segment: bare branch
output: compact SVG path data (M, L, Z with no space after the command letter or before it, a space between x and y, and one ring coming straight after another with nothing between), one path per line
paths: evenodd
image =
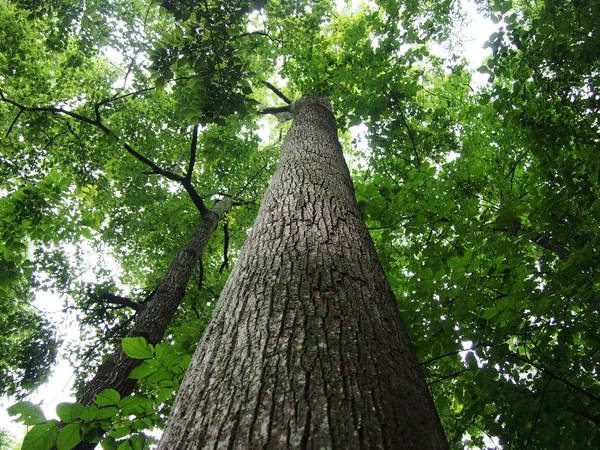
M224 259L222 265L220 266L219 273L223 273L224 268L229 268L228 252L229 236L228 222L226 220L224 223Z
M21 109L14 119L9 128L5 136L7 139L10 134L13 128L18 121L18 120L20 116L23 112L23 110Z
M89 288L88 293L89 297L98 303L106 303L111 304L118 305L122 307L129 307L133 309L137 312L141 312L143 305L132 300L130 298L124 297L109 293L105 293L99 296L95 294Z
M289 105L293 103L293 102L278 89L273 85L270 83L266 81L262 81L263 84L271 90L279 97L285 102Z
M244 191L262 172L267 166L267 164L266 164L261 167L261 168L256 174L252 176L250 180L243 186L233 198L236 199L241 195Z
M190 158L187 172L185 176L185 179L191 180L196 158L196 154L198 138L198 131L199 127L196 123L193 130L193 135L191 145L190 154Z

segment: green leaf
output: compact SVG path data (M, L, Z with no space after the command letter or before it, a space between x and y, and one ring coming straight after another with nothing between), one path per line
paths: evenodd
M114 438L117 439L122 438L130 434L132 429L128 426L122 426L122 427L114 429L109 432L109 436Z
M85 422L91 422L96 419L97 415L98 415L99 409L94 405L90 405L81 413L80 418Z
M129 439L120 443L118 447L118 450L133 450L130 444L130 443Z
M148 344L145 338L141 337L133 337L131 338L122 338L122 344L123 350L126 355L134 359L148 359L154 357L154 350L152 345Z
M81 423L73 423L65 425L59 432L58 437L56 442L57 450L70 450L76 446L81 440L80 431L81 427Z
M500 311L498 308L494 307L488 309L482 314L482 318L490 320L488 319L490 319L496 316Z
M118 404L121 398L119 393L113 389L106 389L99 393L94 400L97 405L101 407L105 406L116 405Z
M69 423L80 416L86 408L85 406L77 403L59 403L56 408L56 412L61 421Z
M134 450L143 450L145 445L146 439L146 437L142 434L138 434L130 437L129 441L130 441L131 448Z
M55 444L58 434L59 422L56 420L51 420L46 422L35 425L26 434L22 445L22 449L33 450L48 450Z
M106 407L100 408L97 416L96 419L99 420L116 417L115 416L118 414L119 410L118 408L113 406L108 406L110 407Z
M167 81L165 77L161 76L160 77L156 79L155 84L156 89L159 90L163 90L165 86Z
M20 414L21 416L16 420L26 425L35 425L47 421L40 406L27 401L23 401L15 404L6 409L10 417Z
M129 374L129 378L134 379L140 379L148 376L153 373L157 370L159 366L154 367L146 362L148 361L144 361L141 365L137 367Z
M81 235L87 239L89 240L93 240L93 235L90 229L88 228L81 228L80 231Z
M101 445L104 450L117 450L118 446L117 442L116 441L113 437L109 436L107 436L101 441Z
M473 248L472 250L471 248L466 250L461 260L461 265L467 267L472 258L473 252Z
M447 263L448 263L448 266L452 269L461 266L462 260L460 257L455 256L455 257L450 258Z
M82 441L93 443L98 443L100 440L100 434L99 430L100 428L97 424L93 424L81 423L82 429L81 437Z

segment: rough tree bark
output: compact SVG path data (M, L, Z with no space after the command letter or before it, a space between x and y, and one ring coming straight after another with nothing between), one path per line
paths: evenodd
M132 337L143 336L150 343L155 345L160 342L176 311L184 297L193 267L197 264L212 233L216 228L222 215L232 207L232 199L226 198L219 201L206 213L202 215L200 223L184 247L176 256L156 292L144 306L126 337ZM112 388L118 392L123 398L131 393L137 381L128 377L130 373L141 364L142 360L129 358L120 347L99 367L94 378L87 383L77 402L86 405L92 404L96 395L106 389ZM79 450L92 450L96 448L96 443L81 442L74 449Z
M444 433L396 303L355 200L353 187L337 136L335 118L325 103L305 96L292 108L296 118L283 144L279 166L266 193L257 218L219 300L212 319L201 340L182 385L158 448L163 450L219 448L236 449L447 449Z

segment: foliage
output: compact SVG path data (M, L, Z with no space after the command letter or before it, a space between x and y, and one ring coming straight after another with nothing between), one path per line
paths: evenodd
M53 419L47 420L40 408L31 402L24 401L11 406L8 410L9 415L16 416L17 421L32 427L26 437L23 445L32 450L46 450L56 443L57 450L70 450L81 442L99 442L103 433L101 444L104 449L136 450L145 448L146 442L151 443L152 439L144 434L143 430L150 430L158 424L163 423L168 413L170 405L179 387L180 381L191 359L189 354L178 354L169 343L162 343L154 347L143 338L127 338L123 340L123 349L128 356L144 361L129 376L140 381L140 389L143 393L122 398L114 389L107 389L97 395L93 405L87 406L77 403L59 403L56 408L56 413L62 424Z
M503 448L599 448L600 392L598 369L600 172L599 85L599 4L591 0L479 1L480 10L498 25L486 44L492 53L479 70L489 81L476 89L464 58L434 56L433 43L459 49L461 15L457 2L380 1L344 15L329 2L188 2L96 1L88 2L56 1L0 3L0 116L1 142L0 235L3 251L0 257L0 320L6 341L41 344L10 348L0 359L8 362L7 374L20 366L30 378L13 377L8 393L26 392L41 381L55 354L56 341L51 326L27 305L33 289L46 288L66 294L71 316L81 322L85 345L74 349L73 358L87 367L78 377L81 386L134 318L135 312L107 307L94 299L111 292L142 300L157 286L165 270L197 222L197 207L184 189L133 157L125 144L168 172L186 173L193 126L200 124L193 185L208 204L225 193L258 202L274 167L282 128L273 129L266 145L258 136L266 126L256 105L272 105L275 96L260 83L270 79L292 97L308 92L332 98L354 179L359 204L408 325L452 448L485 448L496 439ZM233 260L256 213L256 203L235 208L226 218L228 229L216 232L164 342L153 347L140 338L122 343L127 355L144 360L131 376L139 380L136 394L122 399L106 391L92 405L62 404L57 412L64 425L45 419L34 405L20 402L10 410L30 426L30 445L70 448L77 439L97 441L99 428L106 432L105 448L142 448L142 432L162 425L187 364L229 270L222 266L225 237ZM351 146L355 124L366 130L367 147ZM106 255L93 262L86 254Z

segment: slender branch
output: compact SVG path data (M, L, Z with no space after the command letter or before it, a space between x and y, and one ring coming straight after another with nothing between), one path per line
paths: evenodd
M184 179L191 180L192 175L196 159L196 154L198 138L198 131L199 127L196 123L193 130L193 135L191 145L190 154L190 158L187 172Z
M237 35L232 37L231 39L235 39L254 35L260 36L264 36L271 40L272 41L280 45L284 42L270 36L267 32L259 31L254 31L252 32L248 32Z
M569 260L571 253L563 242L556 241L545 235L523 225L519 220L515 220L512 227L497 227L493 228L493 231L504 232L511 234L513 236L517 236L521 232L526 234L529 241L534 244L538 245L543 248L556 254L561 260L565 262Z
M523 159L527 154L530 150L528 147L526 150L522 152L522 153L517 159L515 163L509 171L505 177L506 180L512 174L514 174L514 172Z
M271 114L275 115L280 123L293 119L293 116L290 105L286 106L276 107L270 107L262 108L260 111L261 114Z
M397 102L393 92L392 91L391 96L391 101L395 104L404 125L409 135L412 144L412 148L414 152L416 159L416 165L419 169L421 164L415 141L412 131L408 125L400 104Z
M536 369L561 382L572 389L588 397L596 402L600 403L600 398L575 385L564 378L565 377L555 375L547 369L535 363L527 358L513 353L509 353L508 356L526 363L536 368Z
M290 104L292 104L292 101L280 91L280 90L270 83L266 81L262 81L263 84L271 90L280 98L289 105Z
M223 273L224 268L229 268L228 252L229 238L229 234L228 223L226 220L224 223L224 259L222 265L220 266L219 273Z
M18 121L19 118L23 112L23 111L21 108L18 113L12 122L5 136L7 139L10 134L13 128Z
M592 422L598 426L600 427L600 417L595 416L594 414L589 411L584 409L582 410L577 410L576 408L572 407L568 407L567 410L572 413L577 414L586 419Z
M111 137L121 144L125 150L141 162L150 167L153 171L149 174L159 174L173 181L182 182L183 177L161 168L155 163L144 156L131 147L127 142L123 142L120 137L105 125L101 121L99 110L100 104L94 105L95 113L95 119L91 119L85 116L63 108L55 107L27 107L16 102L6 97L0 91L0 98L5 102L13 105L22 111L31 112L45 112L65 115L98 128L108 136Z
M22 111L35 112L47 112L55 114L62 114L73 118L79 121L96 127L120 143L127 152L146 165L150 167L153 171L143 172L150 175L155 174L161 175L168 179L181 183L195 205L203 216L210 212L206 207L201 196L196 191L191 182L191 171L185 177L161 168L155 163L131 147L127 142L123 142L119 136L102 123L99 110L100 104L94 105L95 113L95 118L94 120L82 115L62 108L52 107L27 107L9 99L0 91L0 99L18 108ZM193 164L195 161L195 140L197 144L197 128L195 128L195 135L192 144L194 155L190 162L190 166L193 170Z
M435 380L428 383L429 386L433 386L432 385L450 378L454 378L464 373L471 370L470 368L466 368L461 370L454 373L448 375L440 376Z
M141 304L134 301L129 298L109 293L105 293L99 296L95 295L91 290L88 290L88 294L90 298L94 300L98 303L102 303L105 302L111 304L118 305L122 307L129 307L133 309L137 312L140 312L143 307Z
M113 103L113 102L129 97L134 97L144 92L145 92L157 89L154 87L149 87L132 92L120 95L115 94L113 97L106 99L102 100L96 104L98 107Z
M464 428L451 439L450 439L448 443L451 444L460 438L462 438L463 435L468 428L474 424L475 419L472 419Z
M447 353L430 359L419 363L421 364L419 365L426 365L431 363L432 362L451 356L457 355L462 352L466 352L473 351L477 348L483 346L488 346L488 344L478 344L468 349L462 349L450 352Z
M547 382L546 382L542 391L541 397L537 408L533 422L530 428L529 434L524 448L527 449L530 443L535 429L539 422L539 418L541 413L544 400L546 391L549 384L552 380L550 377Z
M417 168L420 168L421 162L420 164L420 160L415 141L413 134L407 122L403 112L401 108L398 108L401 117L405 127L407 129L409 136L411 140L412 146L417 162Z
M264 164L258 172L254 175L251 178L238 192L233 198L233 199L237 199L252 182L258 177L267 166L267 164Z

